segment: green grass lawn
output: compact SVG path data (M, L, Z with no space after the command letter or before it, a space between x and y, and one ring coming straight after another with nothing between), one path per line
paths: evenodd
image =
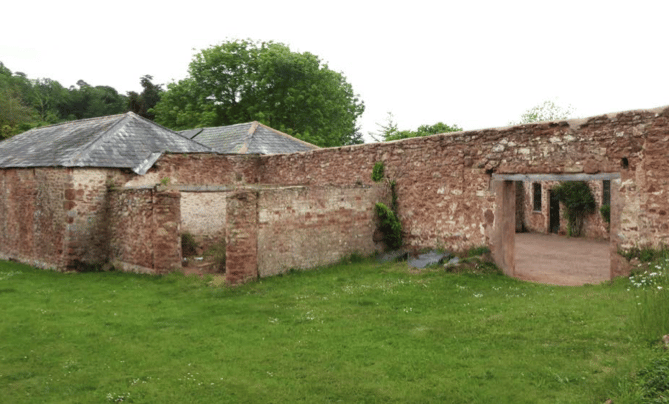
M498 275L449 274L437 269L410 274L405 263L383 264L367 261L280 276L234 288L212 286L207 280L175 274L162 277L111 272L63 274L0 261L0 403L85 403L94 402L177 403L409 402L488 403L600 403L624 393L630 376L659 352L656 346L643 341L634 331L634 295L625 279L597 286L563 287L526 283Z

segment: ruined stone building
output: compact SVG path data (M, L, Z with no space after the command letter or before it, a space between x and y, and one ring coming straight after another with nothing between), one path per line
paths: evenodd
M385 247L373 237L376 226L374 203L389 200L388 185L370 180L375 162L384 162L387 178L397 181L398 209L408 248L445 247L453 251L481 245L490 245L497 262L507 274L513 275L516 213L522 188L526 204L532 203L533 183L539 183L544 205L538 210L524 211L525 225L549 231L547 192L551 181L582 180L608 186L612 220L606 232L611 244L611 276L625 273L624 263L616 253L618 249L666 244L669 233L667 220L669 181L669 107L604 115L585 119L452 133L381 143L303 151L287 154L225 154L188 138L131 114L66 123L33 130L0 143L0 259L14 259L38 266L63 269L109 262L124 270L159 273L181 266L180 235L184 230L203 238L225 241L227 253L226 276L231 283L280 273L292 268L307 268L334 262L352 253L370 254Z

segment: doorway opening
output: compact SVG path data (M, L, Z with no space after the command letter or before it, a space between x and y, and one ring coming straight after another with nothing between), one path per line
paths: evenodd
M560 209L559 200L557 197L556 193L549 189L549 233L559 234L560 225Z
M491 247L496 263L507 275L523 279L528 278L527 267L534 271L538 268L543 268L543 275L550 279L546 283L571 284L596 283L610 279L618 272L618 260L617 253L619 241L617 236L622 206L618 196L620 185L620 173L601 173L599 174L492 174L492 189L496 196L496 206L494 226L491 241ZM607 181L605 199L610 199L610 223L607 228L608 240L556 237L554 233L565 234L564 228L560 231L560 205L554 193L547 189L542 193L536 189L536 183L566 181ZM535 233L519 234L518 249L516 247L516 230L519 226L516 215L520 214L516 193L522 189L531 191L530 213L538 217L540 208L543 212L543 226ZM518 181L531 184L524 188L518 187ZM541 199L549 203L542 204L543 209L539 206Z

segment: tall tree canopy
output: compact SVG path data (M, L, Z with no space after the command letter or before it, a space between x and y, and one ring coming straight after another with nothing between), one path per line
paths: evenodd
M82 80L67 89L57 81L47 78L29 79L24 73L11 71L0 61L0 139L12 136L35 127L77 119L89 118L122 113L127 111L128 101L126 96L120 94L113 88L109 86L92 86ZM150 82L151 76L141 77L141 84L145 88L141 95L146 105L154 106L161 90L160 85L154 85Z
M141 116L151 120L155 120L155 115L152 110L159 101L164 90L163 89L161 84L152 84L153 77L150 75L145 75L140 78L140 83L144 90L140 93L132 91L127 93L128 103L128 109L133 112L137 113Z
M462 129L456 125L448 125L441 122L431 125L420 125L415 131L411 130L399 130L392 113L388 112L385 123L381 124L376 124L379 126L379 130L375 133L370 133L370 136L377 141L390 141L403 139L407 138L427 136L435 134L462 131Z
M169 84L160 101L153 109L158 123L177 130L209 126L220 126L256 120L309 142L326 147L362 143L362 136L358 131L356 120L363 114L364 106L342 74L331 70L316 56L307 52L303 53L293 52L285 44L270 42L255 42L247 40L235 40L203 50L195 56L189 67L189 77L176 83Z
M36 112L24 98L23 94L25 90L26 83L25 75L20 74L16 75L14 74L0 62L0 139L7 138L28 128L28 124L36 118Z

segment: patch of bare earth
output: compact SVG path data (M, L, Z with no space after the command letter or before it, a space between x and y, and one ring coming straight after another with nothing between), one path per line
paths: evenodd
M570 286L576 286L586 284L597 284L610 279L610 246L608 240L590 240L582 238L572 238L550 234L528 233L517 233L515 240L515 277L524 280L541 283Z

